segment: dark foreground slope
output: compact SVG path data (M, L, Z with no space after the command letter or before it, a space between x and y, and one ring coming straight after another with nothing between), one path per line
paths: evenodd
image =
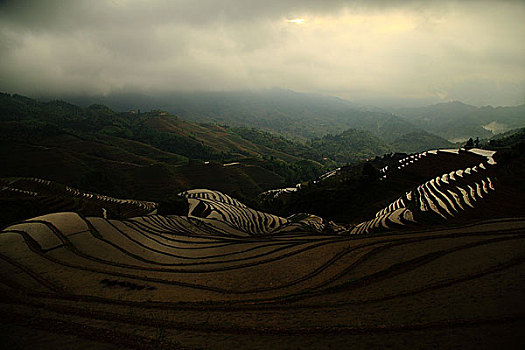
M471 224L355 238L289 232L268 237L238 238L203 232L188 231L184 220L179 217L152 216L121 221L81 217L74 214L51 214L8 228L0 233L0 262L2 274L0 281L2 343L23 348L62 348L87 346L150 349L238 348L242 349L415 348L463 348L472 349L517 348L525 340L521 331L525 325L524 281L525 245L525 222L523 218L492 220Z

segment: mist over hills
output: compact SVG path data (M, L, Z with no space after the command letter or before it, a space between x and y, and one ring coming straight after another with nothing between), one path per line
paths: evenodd
M502 133L517 128L525 126L525 104L517 106L501 107L495 107L489 106L477 107L457 101L442 103L425 107L396 109L394 113L402 116L412 124L427 131L454 142L459 141L463 141L471 137L489 138L497 134Z
M152 96L137 94L113 94L103 97L68 97L69 100L84 106L94 103L101 103L117 110L125 110L138 109L147 110L160 108L188 120L223 124L255 127L273 131L290 138L305 139L322 136L328 133L339 133L343 130L350 128L365 130L389 143L393 142L410 133L425 131L452 142L463 141L471 137L487 138L504 131L525 126L524 105L512 107L476 107L456 101L415 108L394 108L388 109L355 103L335 97L301 93L290 90L276 89L227 92L209 92L177 93ZM441 146L446 146L446 141L433 138ZM426 147L433 148L430 142Z
M118 196L136 196L160 199L168 193L199 184L219 188L227 192L243 189L246 193L257 193L268 186L272 187L284 181L284 177L262 167L265 163L256 160L262 156L284 158L291 163L299 158L290 155L286 156L267 148L259 147L220 127L188 123L160 112L143 113L140 117L129 113L117 113L102 105L93 105L87 108L82 108L60 101L40 102L20 96L3 95L1 96L1 158L6 167L2 167L2 176L37 176L69 184L90 190L95 190ZM253 158L250 164L237 167L223 167L221 163L243 159L249 162ZM203 158L211 163L204 165Z
M118 110L161 108L188 120L232 125L249 126L275 131L287 137L303 139L322 136L328 133L338 133L345 129L352 128L367 130L387 141L391 141L405 132L413 131L417 129L403 119L386 112L363 109L359 106L340 98L294 92L293 90L271 89L270 90L227 92L201 92L150 97L143 95L113 95L97 98L74 98L70 100L85 106L94 103L101 103Z
M111 138L144 143L164 152L170 152L173 156L168 163L177 164L187 158L222 161L250 157L279 159L289 163L307 159L327 165L337 165L391 151L407 151L449 146L447 141L417 129L402 119L390 114L349 109L349 103L344 100L307 95L285 91L285 96L272 89L264 98L247 92L243 101L238 101L238 95L220 100L218 95L193 104L210 114L200 114L186 111L187 101L175 101L181 113L200 121L188 121L157 108L141 113L139 108L126 112L116 112L102 104L92 104L84 108L60 100L41 102L19 95L2 94L1 114L3 130L15 139L14 135L21 135L35 142L41 137L81 138L85 141L87 134L98 139ZM241 108L245 110L245 114L235 112ZM215 114L208 111L215 108L219 111ZM241 125L232 128L228 125ZM219 121L215 116L222 116ZM412 137L405 137L409 132Z

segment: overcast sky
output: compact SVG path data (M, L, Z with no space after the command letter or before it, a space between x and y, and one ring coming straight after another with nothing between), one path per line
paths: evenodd
M423 99L458 100L477 105L517 105L525 102L525 1L432 1L240 0L187 0L40 1L0 1L0 90L34 96L100 95L115 92L140 92L149 93L180 91L256 89L277 87L336 96L355 101L381 99Z

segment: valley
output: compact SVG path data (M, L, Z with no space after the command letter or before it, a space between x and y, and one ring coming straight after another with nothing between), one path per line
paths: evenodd
M210 1L163 0L61 1L0 1L0 350L184 350L523 349L525 342L525 53L525 1L482 1L244 0Z
M196 349L201 348L278 349L301 348L345 348L349 343L365 347L408 347L515 348L524 341L520 331L525 319L523 272L525 247L523 129L484 141L485 149L464 147L427 149L414 143L414 152L391 152L391 146L368 132L351 128L337 135L329 134L303 142L254 128L190 122L161 111L137 113L115 112L101 105L85 109L62 102L43 103L4 94L1 124L3 132L1 160L5 163L0 180L1 225L0 238L0 313L4 329L3 342L11 347L84 348Z

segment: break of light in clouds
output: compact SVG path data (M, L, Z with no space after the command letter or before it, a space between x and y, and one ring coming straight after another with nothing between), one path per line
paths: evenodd
M109 1L17 1L0 1L0 90L40 96L83 94L95 95L121 91L150 93L180 91L254 89L276 87L338 96L352 100L427 98L446 100L458 99L473 104L513 105L525 102L525 1L346 1L339 0L300 1L194 0L163 1L119 0Z
M296 19L291 19L287 20L287 22L292 23L299 24L303 24L305 20L301 18L294 18Z

